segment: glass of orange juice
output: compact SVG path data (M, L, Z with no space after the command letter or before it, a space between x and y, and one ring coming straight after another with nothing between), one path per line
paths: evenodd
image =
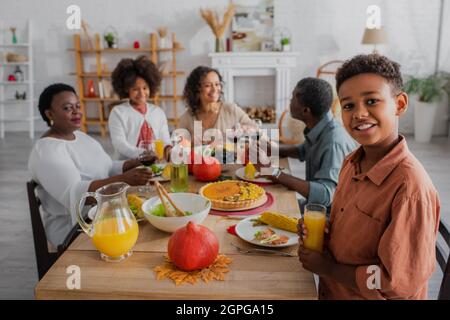
M160 161L163 160L164 156L164 144L163 140L159 139L155 140L154 141L155 151L158 157L159 162Z
M324 236L326 221L326 207L322 205L310 203L305 205L305 211L303 219L305 226L307 230L307 235L303 242L304 247L314 251L323 252L323 248Z

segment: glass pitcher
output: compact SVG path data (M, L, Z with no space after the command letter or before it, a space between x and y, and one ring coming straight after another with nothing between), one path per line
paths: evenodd
M77 205L77 212L76 217L79 224L86 234L90 236L94 245L100 251L102 260L112 262L118 262L123 260L132 254L131 250L138 238L138 224L128 205L126 196L126 192L129 187L126 183L119 182L110 184L100 188L94 192L88 192L83 194ZM95 218L91 224L86 223L81 214L81 207L86 197L92 197L96 199L97 203Z

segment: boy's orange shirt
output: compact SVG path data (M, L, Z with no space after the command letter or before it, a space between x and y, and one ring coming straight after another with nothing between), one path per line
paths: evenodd
M355 277L358 290L345 287L331 278L320 277L319 299L427 299L428 281L435 269L435 245L440 215L439 198L430 178L420 163L410 152L404 137L400 136L400 141L389 153L366 173L358 174L359 163L363 151L362 146L346 158L343 164L333 202L330 221L331 226L329 248L338 263L351 265L357 267ZM369 289L375 282L373 265L379 266L381 283L380 289Z

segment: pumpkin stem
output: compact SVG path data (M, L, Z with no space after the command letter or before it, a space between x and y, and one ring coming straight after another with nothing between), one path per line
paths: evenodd
M194 232L198 231L198 227L194 222L190 221L189 221L186 227L187 231L192 232L192 231Z

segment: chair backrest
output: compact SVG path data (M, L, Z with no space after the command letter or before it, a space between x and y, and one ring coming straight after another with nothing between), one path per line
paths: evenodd
M43 277L48 270L76 237L79 233L77 225L72 229L62 244L57 247L57 252L49 252L48 247L48 243L39 208L41 204L40 200L36 195L35 190L38 185L35 181L32 180L27 183L27 189L29 204L33 236L35 251L38 273L39 280Z
M445 250L437 242L436 247L436 258L438 263L440 267L443 272L443 277L439 291L438 300L450 300L450 253L445 261ZM439 233L442 237L444 241L450 250L450 236L449 227L445 225L441 219L439 226Z
M335 80L334 78L338 70L342 65L345 61L337 60L333 60L319 66L316 72L316 77L328 81L333 88L333 92L334 96L331 108L333 115L337 116L339 114L340 108L339 100L335 89Z
M300 144L304 142L304 136L303 131L306 125L301 121L295 119L291 117L289 109L283 111L278 122L279 135L279 139L280 143L287 144Z

